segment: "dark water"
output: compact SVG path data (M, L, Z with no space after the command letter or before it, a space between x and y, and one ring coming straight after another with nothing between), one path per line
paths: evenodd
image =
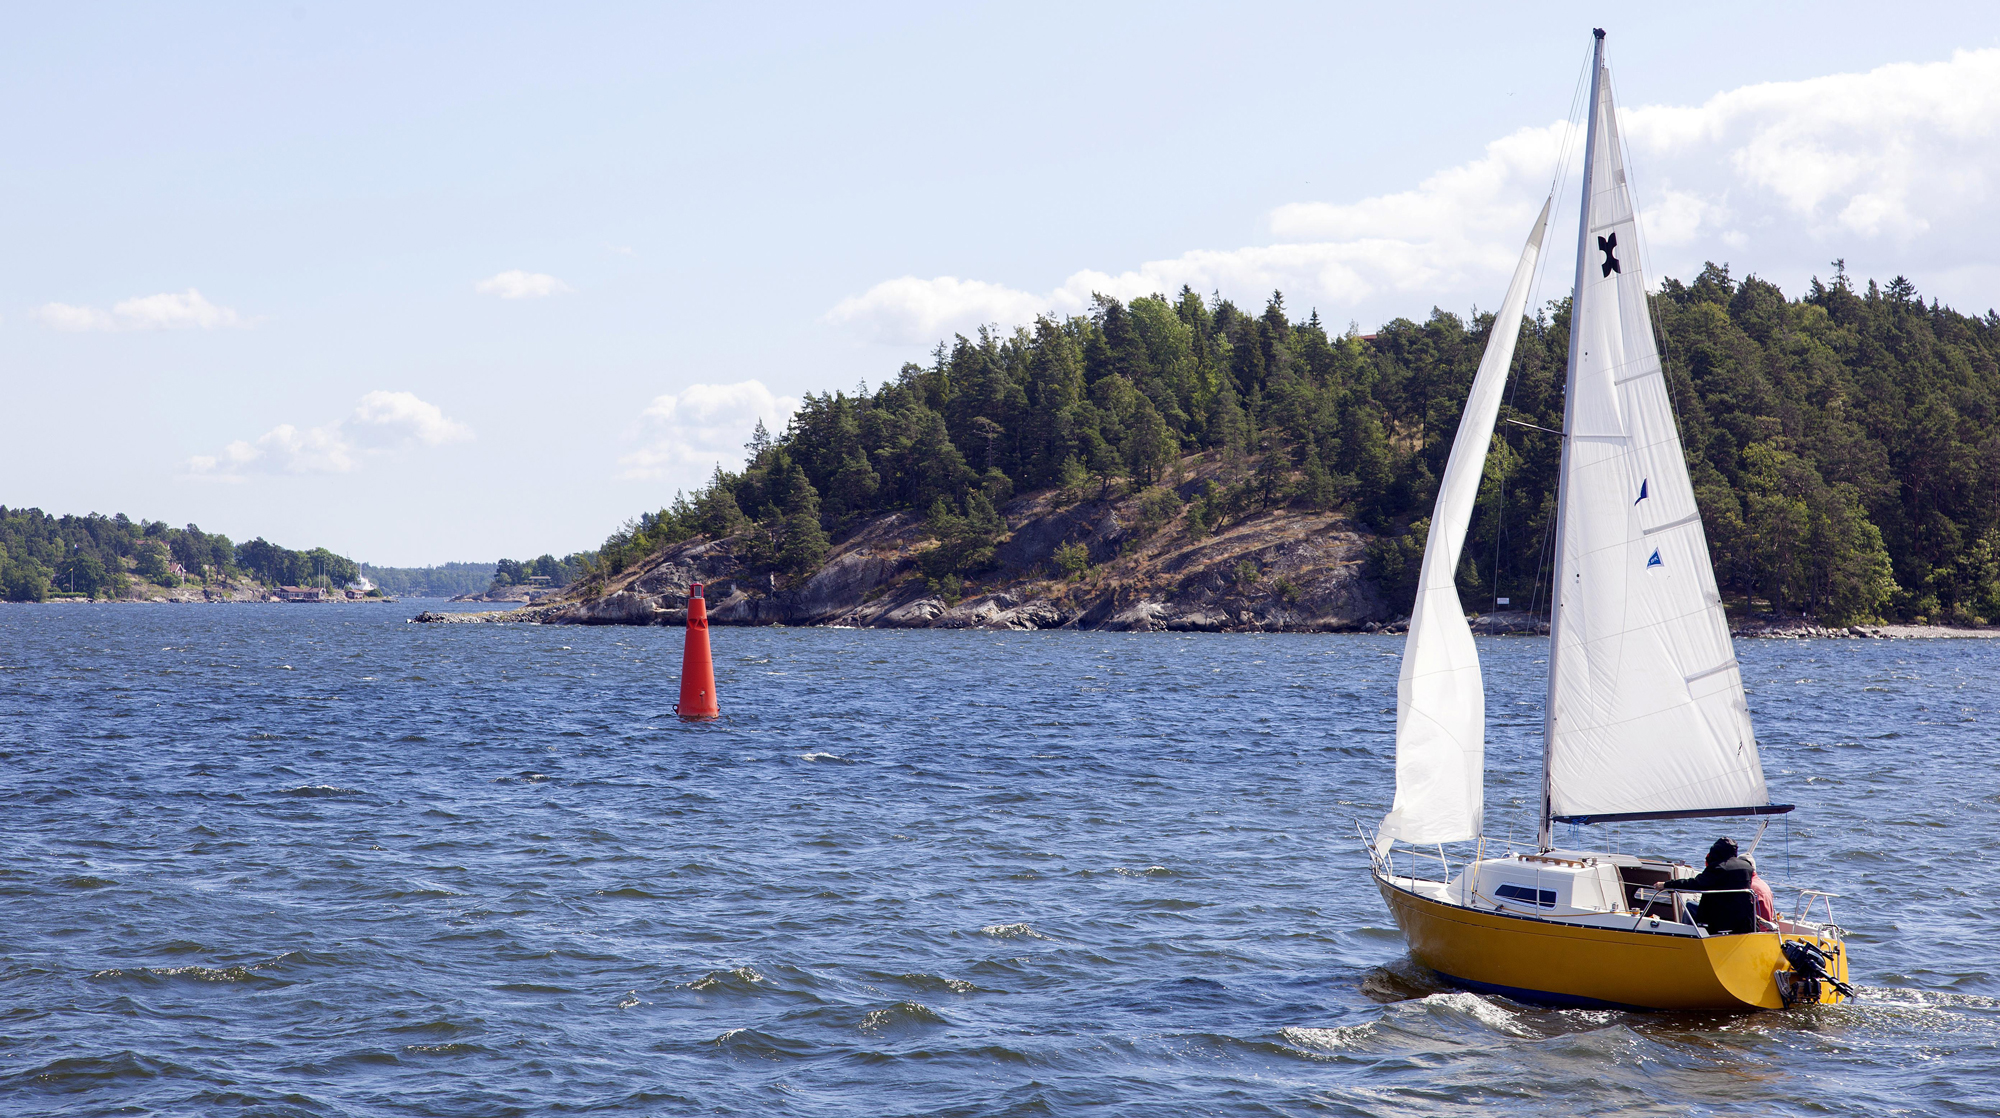
M408 607L0 607L0 892L0 1113L328 1115L687 1114L1973 1114L2000 1108L1995 711L2000 708L2000 645L1983 641L1744 643L1774 797L1802 805L1787 835L1774 827L1760 860L1786 903L1801 884L1837 889L1864 996L1842 1008L1725 1018L1546 1010L1439 988L1412 967L1367 878L1352 823L1379 819L1388 798L1396 637L717 630L725 724L686 728L670 718L680 631L407 625ZM1487 641L1495 741L1489 752L1489 829L1532 826L1542 641ZM1618 836L1686 856L1705 848L1712 825Z

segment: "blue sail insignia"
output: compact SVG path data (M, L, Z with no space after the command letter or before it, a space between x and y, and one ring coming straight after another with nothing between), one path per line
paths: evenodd
M1642 479L1642 483L1640 492L1634 503L1635 505L1648 498L1648 483L1649 479Z
M1663 562L1658 549L1655 549L1646 564L1647 569L1658 566L1663 566Z

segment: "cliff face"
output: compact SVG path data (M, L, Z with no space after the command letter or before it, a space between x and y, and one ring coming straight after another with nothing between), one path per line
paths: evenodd
M1215 631L1348 631L1380 628L1391 612L1361 567L1365 536L1340 514L1273 509L1230 524L1213 534L1190 534L1185 510L1148 532L1136 496L1061 504L1052 491L1017 498L1002 510L1008 531L995 548L993 568L969 577L957 600L947 600L918 569L916 556L931 546L922 519L903 512L869 520L836 541L819 571L796 581L745 565L737 539L694 539L662 550L602 585L568 591L537 607L537 622L557 624L681 624L688 583L703 581L713 623L965 628ZM1054 560L1058 547L1081 544L1091 565L1067 577Z

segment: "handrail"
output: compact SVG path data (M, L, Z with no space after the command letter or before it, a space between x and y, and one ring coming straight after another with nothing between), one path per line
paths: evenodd
M1714 889L1668 888L1663 885L1633 884L1635 896L1644 898L1647 902L1635 911L1634 930L1646 918L1653 905L1663 898L1685 893L1714 894L1755 894L1753 889ZM1681 918L1682 914L1676 911L1673 916L1674 922L1684 922ZM1756 916L1753 910L1753 920L1762 920Z
M1657 887L1634 883L1632 887L1636 898L1643 898L1645 902L1633 910L1634 919L1633 930L1637 931L1641 922L1649 918L1648 914L1663 896L1670 897L1677 891L1661 889ZM1672 922L1680 923L1678 912L1670 910L1668 917ZM1658 917L1652 917L1657 923Z
M1368 848L1372 862L1388 876L1396 876L1393 858L1398 845L1406 847L1409 853L1417 857L1439 861L1445 876L1443 880L1448 883L1450 879L1450 863L1440 843L1435 851L1426 850L1422 847L1399 840L1393 841L1385 855L1376 856L1374 847L1366 842L1366 835L1362 834L1363 842ZM1360 825L1356 823L1357 833L1360 833Z
M1815 902L1807 898L1820 898L1826 910L1826 922L1830 925L1834 925L1834 917L1831 900L1841 897L1841 894L1812 889L1801 889L1797 913L1791 918L1794 923L1804 923Z

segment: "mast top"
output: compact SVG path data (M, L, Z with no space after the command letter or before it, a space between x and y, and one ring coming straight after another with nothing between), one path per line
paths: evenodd
M1601 28L1594 28L1593 32L1595 39L1602 41L1605 37L1605 31Z

